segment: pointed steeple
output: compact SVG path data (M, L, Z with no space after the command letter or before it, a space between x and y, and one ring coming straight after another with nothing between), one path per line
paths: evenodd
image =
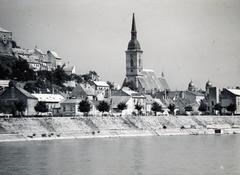
M133 12L132 23L131 36L132 41L133 40L137 39L137 30L136 29L135 16Z
M131 39L128 45L128 50L141 50L140 44L139 43L137 39L137 31L136 29L135 16L133 12L132 20L132 24L131 35Z

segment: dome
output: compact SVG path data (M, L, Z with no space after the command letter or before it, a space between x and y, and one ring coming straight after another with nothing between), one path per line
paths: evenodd
M206 87L211 87L212 85L212 83L208 80L206 83Z
M188 86L189 87L194 87L194 85L193 81L191 81Z
M188 85L188 91L195 91L195 89L196 89L194 84L192 80Z
M133 39L135 40L130 40L128 44L128 50L141 50L140 44L139 43L137 39Z

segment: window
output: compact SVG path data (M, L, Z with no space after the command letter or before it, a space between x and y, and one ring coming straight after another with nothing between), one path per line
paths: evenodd
M131 59L130 62L130 66L133 67L134 65L133 59Z

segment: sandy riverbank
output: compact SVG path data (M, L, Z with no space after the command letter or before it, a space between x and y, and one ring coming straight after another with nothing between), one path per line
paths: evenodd
M127 116L125 117L83 117L71 118L67 117L39 118L20 118L0 119L0 142L15 141L49 140L62 139L98 138L109 137L119 137L142 136L159 136L182 135L197 135L220 134L240 134L240 116Z

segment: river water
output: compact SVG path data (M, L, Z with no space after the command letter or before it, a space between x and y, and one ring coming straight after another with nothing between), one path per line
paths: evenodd
M90 175L229 175L240 175L240 135L225 135L223 136L187 136L147 137L110 138L70 140L41 141L0 143L0 174L3 175Z

